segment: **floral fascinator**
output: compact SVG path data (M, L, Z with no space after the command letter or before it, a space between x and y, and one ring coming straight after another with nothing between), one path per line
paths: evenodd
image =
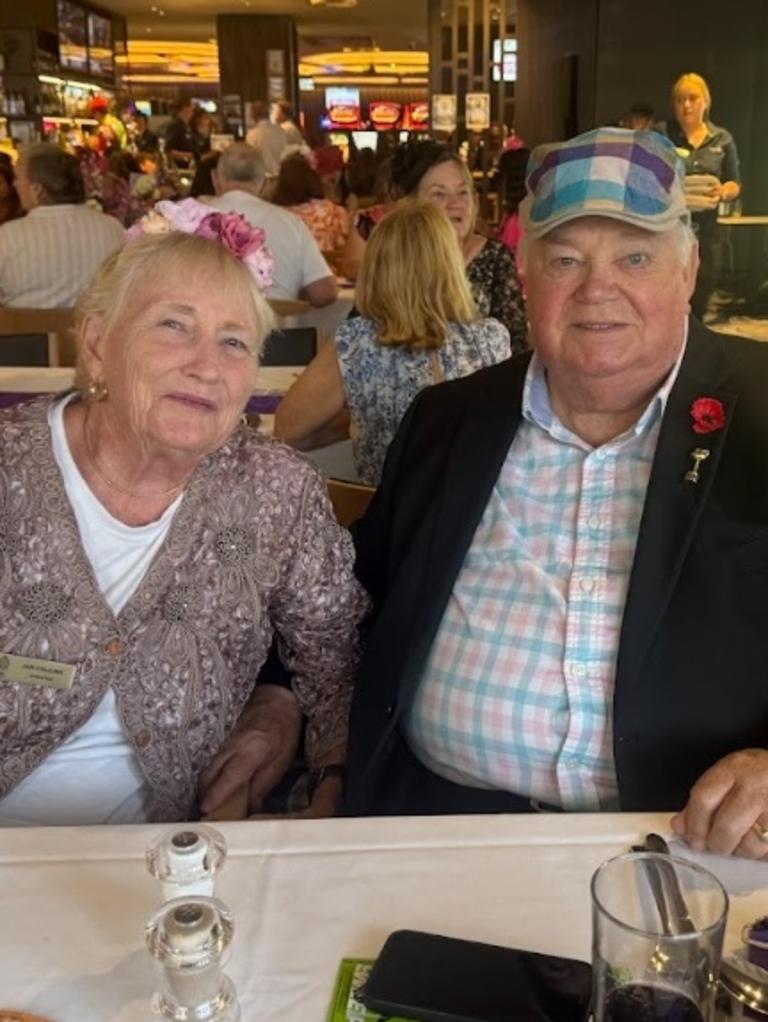
M266 247L264 231L251 225L242 214L231 212L223 213L192 198L178 202L164 200L157 203L149 213L127 231L128 240L133 240L145 234L160 234L175 231L197 235L221 243L237 258L245 264L253 276L259 288L263 291L273 284L273 258Z

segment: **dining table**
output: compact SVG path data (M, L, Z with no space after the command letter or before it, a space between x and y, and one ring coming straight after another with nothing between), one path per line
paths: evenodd
M627 814L534 813L522 815L333 819L263 819L217 824L228 846L228 858L216 878L215 893L234 914L234 936L225 970L237 988L243 1022L325 1022L341 958L376 957L389 933L405 928L590 960L590 878L601 862L625 852L652 831L669 836L669 813ZM41 1014L54 1022L149 1022L151 996L158 984L157 967L145 947L145 924L162 903L161 885L145 869L145 849L159 837L174 834L179 825L0 829L0 1007ZM725 944L727 951L739 945L742 927L768 912L768 864L693 852L678 841L671 848L714 871L731 898Z

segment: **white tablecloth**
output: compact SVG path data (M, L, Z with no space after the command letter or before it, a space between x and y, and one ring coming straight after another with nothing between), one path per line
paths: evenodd
M216 893L234 910L236 929L232 959L227 970L238 987L244 1022L323 1022L341 957L375 955L391 930L407 927L589 959L589 878L599 862L624 851L650 830L665 831L669 815L557 815L308 821L255 821L221 826L230 846L230 858L218 880ZM158 827L0 830L0 1006L39 1012L58 1022L146 1022L155 973L143 943L143 925L159 901L159 888L144 870L143 851ZM741 926L768 911L768 867L703 855L700 860L719 873L732 892L727 944L736 944Z

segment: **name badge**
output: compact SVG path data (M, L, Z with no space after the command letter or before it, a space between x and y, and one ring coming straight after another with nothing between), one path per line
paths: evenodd
M0 682L42 686L64 690L71 688L77 670L75 665L40 659L31 658L4 653L0 653Z

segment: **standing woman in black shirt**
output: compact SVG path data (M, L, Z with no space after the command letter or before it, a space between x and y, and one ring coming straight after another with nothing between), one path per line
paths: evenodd
M697 73L685 73L675 83L671 94L676 121L667 125L666 132L677 148L686 168L686 200L692 215L693 226L699 240L701 264L692 303L693 313L702 320L714 285L716 272L717 212L719 202L731 202L740 196L741 188L738 154L731 133L709 121L711 97L707 82Z

